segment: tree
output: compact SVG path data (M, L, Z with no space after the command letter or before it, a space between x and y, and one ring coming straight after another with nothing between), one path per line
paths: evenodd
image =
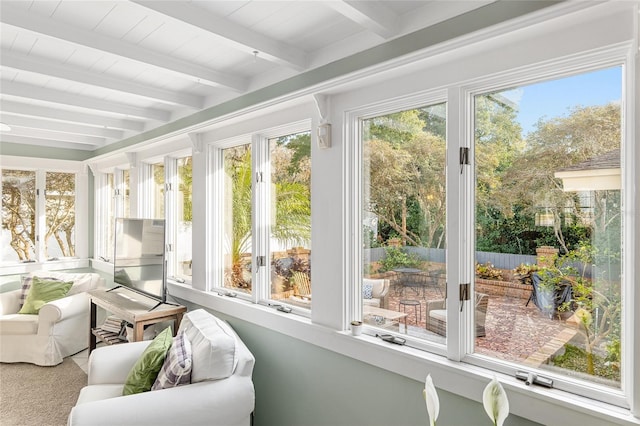
M430 115L423 109L416 109L374 118L368 123L370 139L366 141L365 175L369 175L369 192L365 201L367 210L377 215L385 240L396 234L401 238L403 245L434 247L442 247L444 243L445 209L445 141L441 136L425 131L426 124L420 117Z
M11 238L11 246L16 253L20 261L32 260L35 255L36 229L36 190L35 173L31 171L11 170L3 170L2 195L2 227L10 232ZM52 238L57 242L62 256L69 257L75 256L75 245L73 240L75 224L75 173L47 172L44 192L46 228L40 231L43 235L41 241L44 246L45 256L50 257L48 244Z
M179 160L178 174L180 179L179 190L183 195L182 199L183 207L182 211L183 213L183 220L186 222L192 222L193 218L192 203L192 168L193 164L192 157L190 156Z
M75 245L73 239L75 224L75 174L71 173L46 172L46 220L47 226L44 240L45 244L45 252L49 257L48 243L51 237L55 239L60 249L62 256L67 257L71 257L75 256Z
M584 201L574 193L564 191L560 180L553 176L556 171L620 148L621 135L620 108L616 103L602 106L578 107L571 110L568 116L539 121L534 132L530 133L526 141L526 147L516 161L504 173L503 182L510 182L503 185L499 199L503 211L511 208L515 199L532 217L541 206L554 214L553 229L557 242L565 253L571 249L568 239L576 243L582 238L567 237L567 232L585 234L581 229L591 228L591 233L605 235L604 228L620 227L619 209L614 206L620 206L619 191L592 191L591 209L586 209L580 204ZM611 246L616 247L615 240ZM577 228L572 224L580 224ZM617 209L618 213L611 215Z
M35 189L35 173L30 171L10 170L2 170L2 227L10 232L11 238L10 245L17 255L20 261L31 260L35 253Z
M272 190L275 203L271 206L275 214L275 219L271 229L271 236L282 243L290 245L309 243L311 234L310 173L310 160L301 156L295 157L299 150L305 150L304 144L295 143L290 147L285 143L278 143L272 151L273 172L272 177ZM226 243L230 254L231 269L226 277L228 286L250 289L252 283L243 277L243 254L250 251L252 224L252 186L251 151L249 145L245 145L225 151L226 194L231 194L231 204L226 207L225 216ZM292 166L293 158L298 158L296 166Z

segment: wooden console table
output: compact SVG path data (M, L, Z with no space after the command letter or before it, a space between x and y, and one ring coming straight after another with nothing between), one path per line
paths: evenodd
M187 307L165 303L158 304L156 300L149 298L123 287L108 290L103 289L88 291L91 301L89 345L89 353L96 348L96 338L113 345L113 340L104 338L104 333L96 326L97 316L97 305L133 326L133 341L141 341L143 338L144 326L170 320L174 321L173 335L175 335L179 327L183 315Z

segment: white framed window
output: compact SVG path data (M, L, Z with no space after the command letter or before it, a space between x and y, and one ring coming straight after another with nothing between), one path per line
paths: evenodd
M468 361L510 374L520 371L553 380L555 388L624 406L623 378L631 360L624 355L626 324L624 320L625 286L623 254L633 242L623 238L624 221L622 211L627 196L621 182L624 171L624 135L623 54L616 63L611 52L604 58L590 58L587 64L566 65L536 81L532 72L520 83L517 76L506 85L493 81L468 88L466 101L474 105L472 117L474 136L471 146L475 178L470 192L475 194L475 216L468 229L474 229L476 270L471 301L488 300L488 306L476 304L475 321L500 331L476 336L468 346ZM498 284L508 286L509 292L495 290ZM585 206L585 196L595 204ZM544 222L540 216L541 204L544 208Z
M214 235L219 237L209 239L208 246L214 258L210 290L233 294L248 300L276 305L288 305L297 312L308 315L311 308L311 276L310 247L311 215L310 194L311 140L308 120L302 122L210 144L209 149L209 222Z
M624 254L634 242L623 231L633 225L623 222L623 208L630 195L624 190L624 119L623 79L626 47L558 65L546 64L535 71L516 72L449 88L441 101L451 104L442 127L462 137L434 143L419 135L434 130L434 120L418 118L426 106L446 105L426 102L428 95L414 95L347 112L348 137L353 137L351 182L357 187L352 228L362 230L349 245L365 249L349 253L357 267L350 271L352 301L351 318L362 319L369 335L389 333L405 339L408 345L512 376L532 373L559 389L623 407L628 406L624 383L631 383L632 352L623 350L631 346L624 299L634 284L625 272ZM435 228L441 216L442 256L432 250L423 250L420 230ZM412 152L412 143L428 153L442 144L441 155L436 162ZM373 300L372 287L383 282L390 287L385 299ZM588 104L580 96L585 92L598 92ZM585 208L584 191L590 191L591 206ZM433 190L435 182L443 192L440 201ZM534 268L533 282L522 282ZM435 281L431 276L436 269L442 272ZM381 303L372 309L369 300ZM556 245L557 258L549 246ZM546 215L542 224L540 206Z
M18 157L5 157L3 161L1 172L2 206L2 225L1 235L3 249L0 262L3 266L19 272L25 269L17 265L28 265L46 262L67 262L87 257L87 244L80 238L86 238L87 219L79 215L86 215L87 183L88 179L86 169L79 163L61 160L53 161L34 160L29 162L33 167L28 169L24 168L25 162Z
M191 155L180 153L165 157L163 168L165 184L163 186L164 200L166 220L166 234L168 250L167 259L168 276L181 282L191 282L192 277L193 257L192 229L193 225L193 187L192 183L193 177L193 159Z

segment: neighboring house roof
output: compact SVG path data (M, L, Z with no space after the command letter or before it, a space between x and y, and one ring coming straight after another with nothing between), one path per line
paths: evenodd
M604 154L591 158L587 160L562 169L559 169L558 172L586 170L609 169L620 169L620 149L615 149Z
M554 173L555 178L562 179L564 191L581 191L604 190L619 190L621 186L620 173L620 150L616 149L574 165L559 170Z

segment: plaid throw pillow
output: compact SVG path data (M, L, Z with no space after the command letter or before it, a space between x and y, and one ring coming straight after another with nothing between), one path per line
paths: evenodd
M183 331L177 334L173 339L173 341L162 367L151 389L156 390L164 389L191 383L192 355L191 344Z
M28 294L32 284L33 276L24 276L22 279L22 284L19 305L20 310L23 306ZM57 279L50 277L39 277L40 279L44 280L61 281Z

